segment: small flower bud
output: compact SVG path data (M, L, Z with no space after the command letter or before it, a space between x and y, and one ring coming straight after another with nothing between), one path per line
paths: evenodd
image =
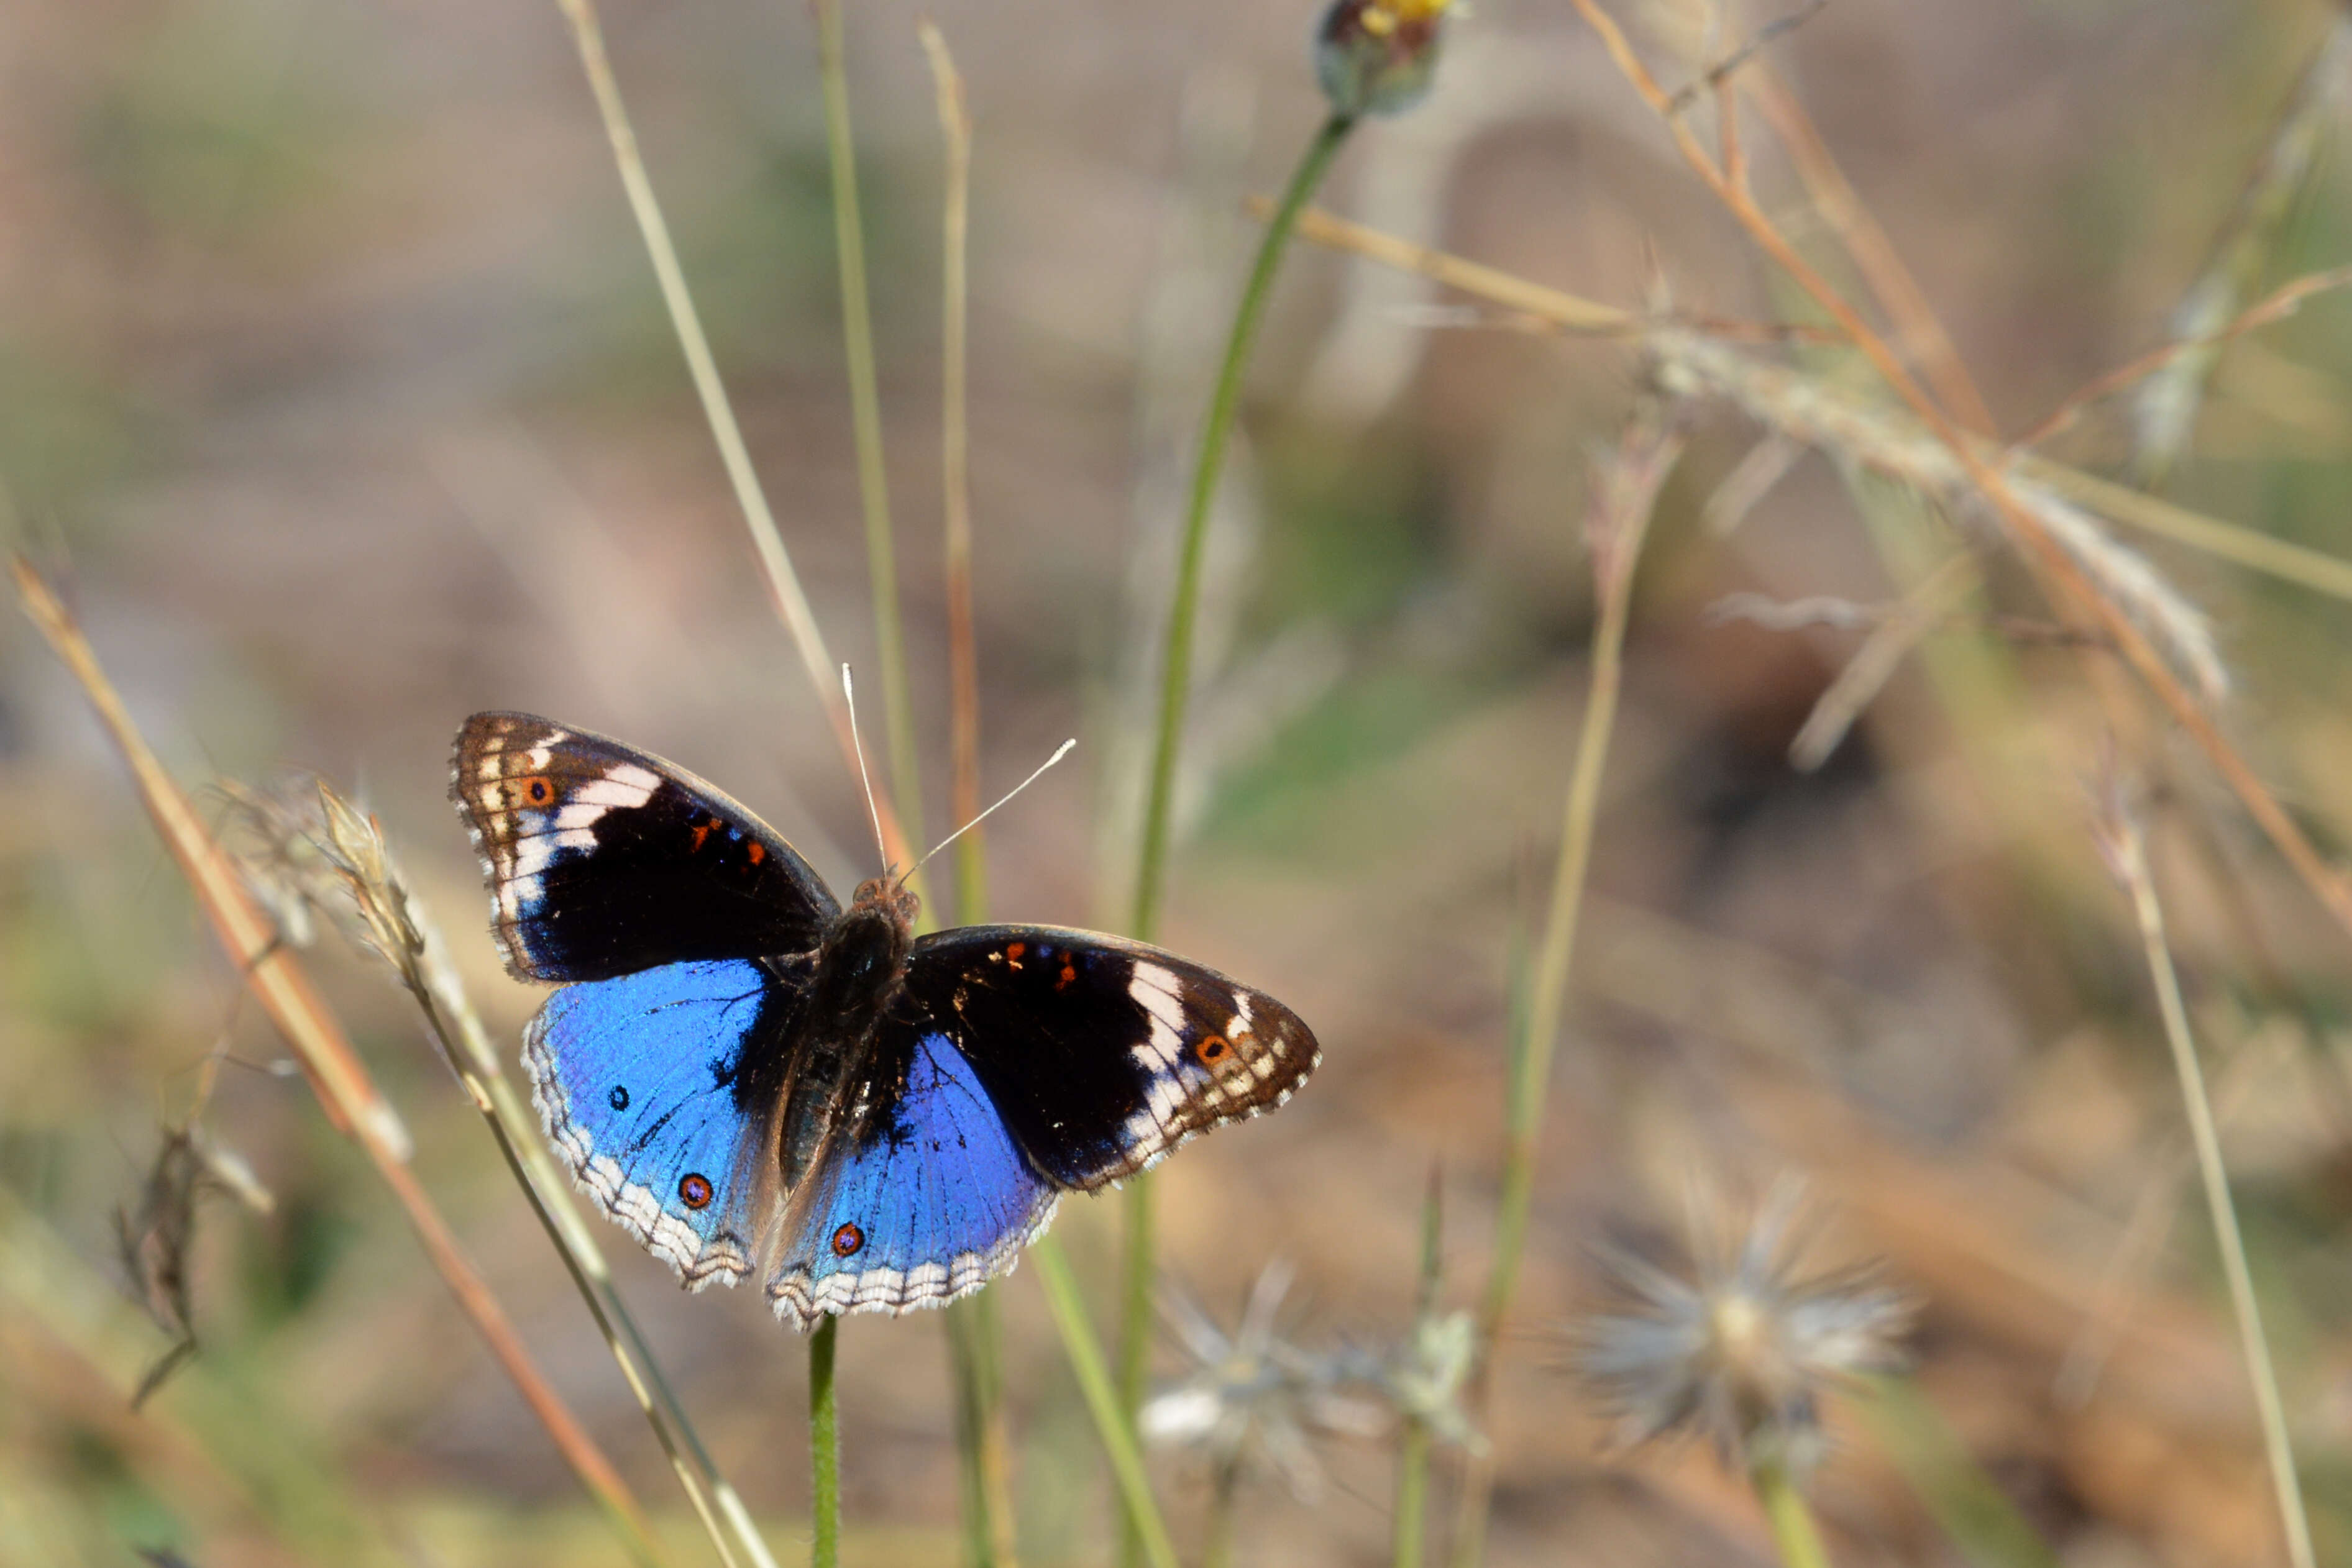
M1429 90L1438 56L1442 19L1452 0L1334 0L1317 28L1315 55L1318 78L1336 112L1344 116L1398 113L1416 104Z

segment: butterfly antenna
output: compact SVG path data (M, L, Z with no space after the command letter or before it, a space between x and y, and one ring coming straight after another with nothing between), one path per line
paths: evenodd
M925 853L906 874L910 876L929 860L1011 800L1066 756L1077 744L1076 737L1066 740L1035 770L998 800L982 811Z
M854 684L851 667L845 661L841 667L842 683L847 708L854 749L860 770L861 781L876 837L878 856L885 867L887 877L889 859L877 801L857 729L855 710Z

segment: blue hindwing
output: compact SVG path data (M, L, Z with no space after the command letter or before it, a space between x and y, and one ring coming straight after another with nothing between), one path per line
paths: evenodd
M746 1148L761 1134L756 1118L738 1107L733 1083L747 1044L762 1036L761 1011L782 995L759 965L739 960L675 963L612 979L575 984L551 996L527 1030L523 1057L545 1130L579 1184L615 1220L696 1290L716 1280L730 1283L750 1270L758 1230Z
M1055 1186L1030 1168L969 1062L946 1034L929 1030L878 1053L907 1061L903 1090L865 1126L841 1129L792 1203L794 1223L768 1288L776 1314L805 1331L823 1314L866 1311L892 1312L946 1302L974 1291L1012 1266L1019 1250L1049 1223L1058 1197Z

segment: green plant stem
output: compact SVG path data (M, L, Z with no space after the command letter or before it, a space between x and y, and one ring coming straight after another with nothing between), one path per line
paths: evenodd
M2313 1568L2316 1561L2280 1394L2224 1165L2215 1120L2167 938L2162 909L2137 828L2124 824L2111 833L2111 849L2133 904L2179 1080L2216 1239L2241 1336L2242 1353L2253 1391L2289 1558L2294 1568Z
M1232 1568L1234 1542L1235 1504L1241 1473L1241 1458L1236 1454L1219 1460L1213 1474L1211 1497L1204 1527L1201 1568Z
M838 1408L835 1373L839 1317L826 1315L812 1333L809 1343L809 1396L812 1473L812 1568L838 1568L840 1524Z
M1033 1244L1028 1254L1040 1279L1074 1372L1096 1423L1143 1559L1154 1568L1177 1568L1177 1556L1152 1495L1131 1421L1123 1410L1106 1360L1087 1312L1081 1291L1058 1238L1048 1234Z
M1139 940L1150 940L1161 906L1177 760L1190 697L1191 668L1208 526L1248 363L1282 257L1302 213L1356 122L1350 118L1334 114L1311 139L1267 223L1250 277L1238 303L1203 428L1189 495L1161 664L1162 680L1155 744L1142 830L1131 932Z
M1424 1557L1426 1501L1433 1433L1427 1421L1410 1416L1401 1425L1399 1455L1392 1531L1394 1568L1420 1568ZM1436 1312L1443 1286L1443 1191L1441 1168L1433 1165L1424 1205L1414 1329L1416 1338Z
M842 0L814 0L839 270L845 346L884 704L893 795L916 853L922 848L922 802L887 490L861 214L846 77Z
M1424 1552L1425 1521L1432 1437L1428 1425L1416 1417L1407 1417L1402 1424L1392 1532L1392 1559L1395 1568L1422 1568Z
M1676 439L1638 413L1592 507L1591 520L1598 614L1592 633L1590 685L1563 810L1561 837L1547 920L1528 987L1523 1033L1512 1042L1507 1092L1507 1140L1497 1202L1495 1250L1479 1314L1478 1363L1466 1400L1474 1419L1483 1416L1491 1391L1496 1345L1515 1292L1528 1231L1549 1075L1564 1009L1607 757L1622 689L1622 662L1635 571L1653 513L1656 492L1679 449ZM1452 1556L1455 1568L1471 1568L1482 1559L1496 1461L1491 1451L1472 1458L1460 1492Z
M1202 431L1189 496L1162 655L1160 695L1129 929L1138 941L1153 939L1163 899L1177 762L1189 704L1193 649L1209 521L1251 354L1282 258L1301 213L1325 177L1356 120L1337 113L1327 119L1305 150L1262 236L1255 263L1235 312ZM1130 1431L1148 1384L1154 1266L1153 1206L1149 1175L1139 1175L1127 1185L1119 1362L1119 1397ZM1119 1562L1131 1566L1139 1549L1131 1515L1122 1525Z
M1830 1560L1810 1508L1784 1465L1774 1461L1759 1461L1750 1468L1750 1479L1765 1512L1784 1568L1830 1568Z

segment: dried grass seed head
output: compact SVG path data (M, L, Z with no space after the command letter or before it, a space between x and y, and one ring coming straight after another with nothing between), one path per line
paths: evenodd
M1824 1448L1819 1403L1825 1391L1864 1374L1895 1369L1903 1364L1902 1341L1916 1312L1912 1297L1880 1281L1874 1266L1808 1273L1802 1261L1810 1234L1801 1225L1801 1188L1786 1181L1775 1186L1739 1238L1703 1253L1694 1279L1686 1280L1627 1253L1611 1252L1602 1259L1628 1310L1588 1318L1572 1327L1573 1365L1582 1383L1616 1421L1618 1441L1627 1447L1676 1436L1704 1436L1728 1462L1748 1467L1769 1461L1801 1472L1818 1461Z

